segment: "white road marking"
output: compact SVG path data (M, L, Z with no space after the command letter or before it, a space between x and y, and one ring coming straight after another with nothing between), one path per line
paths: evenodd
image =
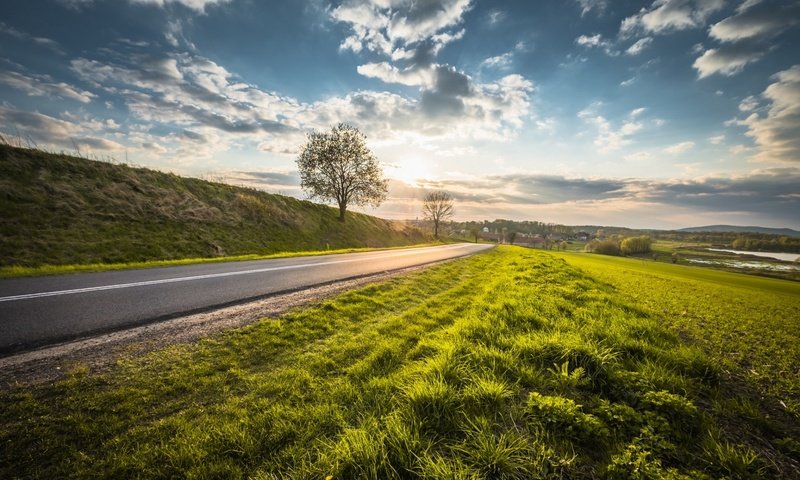
M0 302L5 302L46 297L119 289L190 281L260 273L275 271L296 269L335 264L350 263L375 259L375 254L368 254L361 257L338 260L325 261L306 264L269 267L257 269L182 277L109 285L54 291L0 297ZM381 252L385 254L377 257L384 258L418 254L422 252L433 250L439 251L460 248L466 248L470 244L457 244L452 246L442 247L430 247L422 249L407 250L396 252Z

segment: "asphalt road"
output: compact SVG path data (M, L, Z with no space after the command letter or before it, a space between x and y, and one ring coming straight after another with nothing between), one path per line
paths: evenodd
M173 267L0 280L0 355L68 340L248 301L269 295L360 276L399 269L469 255L491 247L479 244L457 244L442 246L321 256L192 265Z

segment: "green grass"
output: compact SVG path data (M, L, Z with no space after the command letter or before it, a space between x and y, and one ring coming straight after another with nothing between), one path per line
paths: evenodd
M445 242L431 242L407 246L382 248L352 248L331 250L283 252L263 255L256 254L206 258L187 258L175 260L156 260L150 261L107 264L103 263L91 264L57 265L44 265L36 267L24 267L20 266L0 267L0 278L28 277L35 276L67 274L71 273L107 271L114 270L151 268L206 263L213 263L281 258L304 256L318 256L335 254L365 252L369 251L412 248L441 245Z
M350 211L344 224L337 221L338 209L251 189L178 176L146 169L0 145L0 267L39 267L45 265L131 264L154 261L273 254L282 252L394 247L428 242L429 238L416 228Z
M573 265L582 269L598 280L613 286L628 301L657 312L664 322L703 348L720 367L756 386L761 393L768 396L773 407L784 408L796 416L800 416L800 304L800 282L718 271L710 269L595 255L557 254Z
M587 263L579 269L552 254L512 247L502 248L350 292L320 304L190 345L182 345L124 361L105 374L90 374L78 368L68 379L47 387L19 388L0 395L0 478L60 477L293 478L377 479L406 478L520 479L525 478L695 478L796 477L798 417L775 421L759 409L759 396L735 382L702 342L687 341L676 328L683 316L663 311L665 299L637 300L593 271L607 268L577 255L561 254ZM731 292L721 299L704 300L718 309L747 289L713 283L709 287ZM776 292L787 309L798 309L798 296ZM661 277L639 277L638 290L657 285ZM796 403L796 392L775 392ZM730 322L707 327L728 330ZM704 290L690 295L705 298Z

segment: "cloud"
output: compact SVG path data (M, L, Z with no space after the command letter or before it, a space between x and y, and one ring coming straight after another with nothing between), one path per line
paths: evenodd
M393 137L402 141L418 141L422 138L477 138L503 140L512 137L529 112L533 83L518 75L508 75L494 82L480 83L464 72L449 64L437 63L436 58L444 46L463 37L465 30L459 27L465 14L472 6L471 0L413 1L403 0L346 0L330 12L331 19L349 25L352 32L340 45L340 49L361 53L369 52L386 58L382 61L374 61L356 67L359 74L388 83L419 87L419 98L410 98L387 93L360 92L314 104L315 111L320 118L356 118L351 123L362 125L383 141ZM518 43L513 51L484 60L482 66L503 69L509 67L514 51L525 48L524 43Z
M246 180L248 184L258 183L261 187L274 189L275 188L294 189L299 190L300 184L300 176L298 171L281 172L271 171L244 171L233 173L237 176L233 180Z
M36 36L9 25L4 22L0 22L0 32L24 42L31 43L48 48L56 53L64 55L64 52L59 43L47 37Z
M63 143L82 133L82 131L78 125L46 115L35 112L26 112L12 109L4 106L0 106L0 122L8 128L12 126L21 130L21 134L32 137L34 140L49 143ZM6 133L14 134L16 132L11 132L6 129Z
M737 9L737 13L709 27L709 37L723 43L718 47L706 50L695 61L693 65L701 78L717 73L727 76L732 76L742 71L748 64L756 62L777 45L766 42L771 38L800 23L800 3L794 2L786 3L770 0L746 0Z
M582 35L575 39L575 43L586 48L602 48L605 53L611 56L615 56L620 53L614 49L614 43L611 41L603 38L601 34L595 34L593 35Z
M630 112L629 111L629 115L631 118L635 118L643 114L647 109L644 107L641 107L634 109Z
M364 76L378 79L386 83L391 83L400 84L408 86L429 86L433 84L435 75L435 71L430 68L410 68L401 70L387 62L381 62L377 63L368 63L357 67L357 72Z
M124 146L116 142L107 139L87 137L81 137L74 140L74 144L78 146L83 150L93 150L116 151L123 150Z
M635 152L624 156L623 158L628 161L643 161L648 160L653 157L649 152L643 151L638 151L640 152Z
M331 18L339 22L349 24L354 33L346 38L341 47L357 52L364 49L388 55L397 47L405 47L424 40L437 40L444 43L449 39L445 37L434 38L443 31L462 22L463 16L472 6L471 0L411 1L401 0L347 0L330 11Z
M693 141L685 141L668 147L663 150L666 153L672 155L678 155L686 152L694 148L695 144Z
M593 35L582 35L577 38L575 42L579 45L586 46L590 46L590 47L602 45L603 43L602 34L595 34Z
M506 13L500 10L493 10L488 13L488 19L489 25L493 26L496 25L506 18Z
M758 45L747 42L741 42L739 43L723 45L716 48L706 50L703 54L694 61L693 66L698 72L698 77L701 79L717 73L726 76L732 76L740 72L749 64L758 61L764 54L766 49Z
M513 56L513 52L508 52L500 55L487 58L482 62L482 66L491 67L501 69L508 69L511 65Z
M718 136L713 136L708 138L709 142L714 145L718 145L722 144L725 140L725 135L716 135Z
M427 64L417 49L408 69L399 70L387 62L363 66L361 72L384 80L420 86L422 90L418 99L388 92L360 91L311 103L305 103L249 85L215 62L193 54L178 54L167 57L133 54L113 62L79 58L72 61L72 70L85 81L116 96L127 108L132 119L140 123L145 130L164 132L156 136L142 136L136 142L158 144L168 148L180 148L190 156L197 140L188 131L216 138L206 138L205 152L222 151L248 142L267 152L294 155L305 140L305 131L326 129L339 122L351 123L369 135L371 142L401 144L434 142L444 139L475 139L504 140L512 137L529 113L533 84L519 75L508 75L494 82L478 83L464 73L448 65Z
M50 77L46 75L29 75L8 70L6 71L0 71L0 83L22 91L31 96L58 97L74 100L84 103L90 102L96 95L90 92L79 89L64 82L56 82Z
M649 46L653 41L652 37L643 37L630 46L625 52L627 55L634 56L639 54Z
M759 106L759 101L756 97L752 96L748 96L741 101L738 107L740 111L747 112L754 110Z
M94 4L95 0L57 0L57 2L61 4L70 9L79 10L84 7Z
M759 2L745 2L735 15L729 17L711 26L709 30L709 36L723 42L734 42L746 39L764 39L776 36L785 30L800 23L800 3L794 2L763 1Z
M84 149L95 150L119 150L125 148L118 143L105 139L92 137L87 135L91 129L73 122L56 118L37 112L31 112L21 111L0 105L0 123L5 134L13 136L18 135L24 139L39 143L71 148L77 146ZM13 129L8 128L13 125Z
M724 7L725 0L655 0L649 8L642 8L638 13L623 20L620 27L620 36L627 37L640 32L659 34L688 29L697 28L703 26L710 15Z
M736 144L738 145L734 145L729 148L729 152L733 155L738 155L752 151L752 148L742 144Z
M593 10L597 10L599 13L603 13L607 7L608 3L607 0L576 0L581 9L581 17Z
M800 65L795 65L772 76L773 81L760 96L770 104L765 114L753 113L740 123L748 128L746 134L754 140L759 150L755 156L756 160L771 162L800 163L800 100Z
M72 70L85 80L122 97L131 112L141 120L158 122L180 127L195 125L207 125L230 133L249 134L282 132L295 129L290 123L279 120L279 116L298 110L299 106L292 100L269 93L237 81L227 70L210 60L187 54L181 54L173 57L153 57L146 55L134 55L130 57L130 64L107 63L81 58L72 61Z
M156 5L162 8L169 4L178 4L199 12L204 12L207 6L214 6L230 2L232 0L130 0L131 3L138 4Z
M630 224L630 218L638 216L646 217L648 212L659 211L659 216L680 215L696 219L699 214L719 218L721 214L741 219L775 219L779 222L796 221L796 198L800 181L800 169L783 168L750 172L744 175L699 177L689 180L675 179L653 180L630 178L573 178L555 175L520 173L461 180L445 180L423 183L418 193L403 191L405 197L418 197L423 188L447 190L456 198L460 215L474 218L503 212L517 218L557 212L563 222L590 221L606 223L613 217ZM598 220L599 210L604 218Z
M630 119L623 121L619 128L614 128L609 120L600 114L599 110L602 104L594 103L578 113L578 117L587 123L595 126L597 130L597 135L593 142L600 153L606 154L620 149L623 147L632 143L631 137L645 126L635 119L646 110L642 108L634 109L629 115Z

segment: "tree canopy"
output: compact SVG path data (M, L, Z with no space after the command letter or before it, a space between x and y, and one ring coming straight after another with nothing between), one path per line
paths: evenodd
M301 187L313 198L335 202L339 208L339 221L345 222L345 213L349 205L369 205L377 207L386 197L388 182L385 178L379 162L366 145L366 137L355 127L341 123L333 127L329 133L311 132L308 136L307 143L303 146L297 161L301 179Z

